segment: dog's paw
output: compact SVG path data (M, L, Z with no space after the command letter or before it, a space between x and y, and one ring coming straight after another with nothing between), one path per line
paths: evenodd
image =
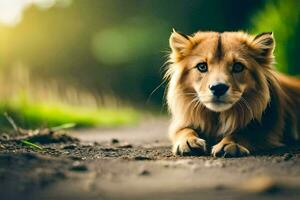
M186 156L194 156L201 155L205 154L206 150L206 144L205 140L201 139L197 137L185 137L178 139L178 140L173 146L173 152L175 155Z
M212 155L215 157L240 157L247 156L251 153L250 152L248 149L241 145L234 142L229 142L225 143L221 141L221 142L214 146L213 145L212 151Z

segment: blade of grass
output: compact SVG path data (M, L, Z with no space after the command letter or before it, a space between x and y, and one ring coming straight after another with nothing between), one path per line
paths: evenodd
M16 124L14 120L11 116L10 117L6 111L4 114L5 117L11 125L16 132L16 133L20 134L19 128Z
M21 143L34 149L42 150L44 149L40 146L36 144L30 142L26 140L22 140Z
M66 124L62 124L62 125L50 128L52 131L58 131L63 129L67 129L74 128L76 125L76 123L64 123Z

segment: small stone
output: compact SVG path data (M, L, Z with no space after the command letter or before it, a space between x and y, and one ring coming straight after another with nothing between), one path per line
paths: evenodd
M279 163L283 160L279 157L277 158L275 158L270 161L273 163Z
M132 148L134 146L130 144L122 144L124 145L119 145L118 148Z
M144 176L149 176L151 174L150 171L149 171L145 169L141 170L141 172L139 174L139 175Z
M102 148L100 149L107 152L112 151L117 151L117 149L116 148L106 147L104 148Z
M118 144L119 142L119 140L115 138L114 138L112 139L111 140L111 144Z
M83 144L82 147L85 148L93 147L94 144L93 143L89 143L87 144Z
M94 142L94 146L99 146L101 144L98 142Z
M168 168L171 166L168 164L164 164L163 167Z
M78 161L77 161L75 162L74 162L70 168L70 170L78 172L84 172L88 171L88 167L86 165L82 164Z
M288 161L294 156L290 153L286 153L287 154L284 154L283 159L284 161Z
M134 160L153 160L151 158L144 156L136 156L135 155Z
M10 136L8 134L4 133L0 135L0 141L1 139L4 140L9 140L10 138Z
M5 146L1 144L0 145L0 149L5 149Z
M77 148L77 145L75 144L69 144L71 145L66 145L62 148L65 149L70 149L71 150Z

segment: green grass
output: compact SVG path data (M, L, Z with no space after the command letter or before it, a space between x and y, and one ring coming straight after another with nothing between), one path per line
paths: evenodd
M139 118L139 113L135 110L131 108L121 107L123 108L91 108L79 106L73 106L65 104L60 103L48 102L31 102L27 100L20 100L19 100L0 103L0 113L3 113L7 112L9 116L11 116L17 124L19 126L25 128L31 128L29 129L44 127L54 127L69 123L76 123L76 128L81 127L93 127L97 126L106 127L111 127L128 124L132 124L137 122ZM6 127L10 126L4 114L0 115L0 127Z
M22 140L21 143L26 146L33 148L32 149L38 150L42 150L44 149L40 146L36 144L30 142L26 140Z

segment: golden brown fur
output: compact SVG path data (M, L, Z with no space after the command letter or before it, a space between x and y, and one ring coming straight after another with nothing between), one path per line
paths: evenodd
M167 101L172 117L169 133L173 143L173 153L181 155L202 154L207 151L207 146L212 146L211 153L215 156L243 156L257 150L282 146L286 143L297 140L299 136L299 128L300 113L298 107L300 103L300 80L286 76L275 71L273 66L274 62L273 52L275 43L272 33L263 33L255 37L242 32L226 32L222 33L212 32L198 32L190 36L183 35L174 31L170 38L170 46L172 50L165 78L169 81L167 97ZM228 91L221 97L212 95L212 86L216 83L224 83L229 87Z

